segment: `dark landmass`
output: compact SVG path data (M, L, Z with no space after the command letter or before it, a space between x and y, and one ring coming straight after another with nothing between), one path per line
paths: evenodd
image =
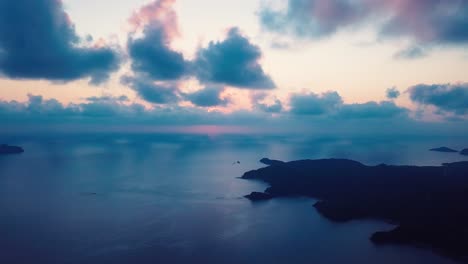
M441 152L454 153L459 151L446 147L438 147L440 148L436 148L430 149L430 151Z
M0 155L12 154L16 154L23 153L24 151L21 147L15 146L10 146L5 144L1 144L3 145L0 145Z
M314 206L323 216L333 221L342 222L357 219L378 219L397 224L396 228L390 231L375 232L370 239L377 244L397 243L427 247L439 253L468 263L468 162L447 163L442 166L391 166L387 165L367 166L355 161L340 159L325 159L323 160L302 160L276 164L263 168L247 172L241 177L245 179L260 179L270 184L263 195L253 193L246 197L252 200L267 199L282 196L307 196L320 200Z
M468 147L467 149L463 149L460 153L462 155L468 156Z
M247 198L253 201L268 200L272 198L273 198L273 196L267 193L257 192L252 192L251 194L244 196Z
M280 165L284 163L283 161L276 160L272 160L267 158L263 158L259 161L262 163L266 165Z

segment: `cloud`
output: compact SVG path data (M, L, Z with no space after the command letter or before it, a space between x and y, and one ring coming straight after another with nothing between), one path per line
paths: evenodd
M175 103L179 101L179 92L178 87L169 83L158 83L149 78L142 76L137 76L135 77L126 75L121 78L121 83L128 86L134 90L143 99L149 102L157 104L164 104Z
M137 104L129 104L126 96L112 97L113 96L95 97L91 97L87 99L85 103L64 105L55 99L45 99L41 96L33 95L28 95L28 101L24 102L10 101L0 101L0 120L4 120L10 124L33 124L39 126L42 124L50 124L75 123L79 124L90 123L95 123L99 124L104 118L109 122L117 119L121 120L138 117L144 110L144 106Z
M106 102L113 101L126 102L130 101L128 97L124 95L116 97L109 95L104 96L98 97L94 96L86 98L87 101L92 102Z
M194 66L197 77L203 82L231 86L240 88L255 89L274 89L275 85L271 77L266 74L259 62L262 55L260 48L254 45L244 36L240 32L238 28L231 28L228 32L226 39L216 42L210 42L208 47L199 49L196 54L196 58L194 62Z
M282 112L283 108L282 102L278 99L275 99L273 103L271 104L259 103L255 106L259 109L264 112L271 113L278 113Z
M180 81L181 79L194 77L209 87L228 86L250 89L270 89L275 87L273 81L263 70L259 62L261 55L260 48L252 44L246 37L242 36L237 28L230 29L227 38L220 42L211 42L207 48L199 48L196 52L196 58L192 61L186 60L183 54L173 49L171 43L175 37L179 36L177 14L173 8L174 0L155 0L134 12L128 21L133 29L129 34L127 48L131 62L131 67L134 78L122 77L122 83L137 91L141 98L153 103L163 104L177 102L179 93L173 83ZM219 90L207 88L192 94L185 94L186 99L198 106L206 107L220 105L226 105L228 100L219 98Z
M152 24L156 27L161 28L161 31L164 32L164 38L169 40L179 35L178 22L177 15L173 7L175 0L157 0L147 4L143 6L137 11L135 11L129 19L129 24L133 27L133 31L144 28L148 25Z
M380 119L382 120L389 119L400 116L404 116L409 111L406 109L395 105L395 103L387 101L381 102L370 102L359 104L346 104L342 105L337 114L338 117L346 119Z
M222 93L224 89L217 87L206 87L206 88L196 91L192 93L185 94L184 98L192 103L197 106L203 107L226 106L230 101L229 99L225 98L221 98L221 93Z
M137 12L135 12L129 20L131 25L135 26L135 31L129 35L127 47L131 61L131 66L133 71L140 75L146 75L154 80L177 80L188 74L189 64L185 59L182 53L174 50L170 47L171 42L174 37L178 35L177 15L172 7L174 0L161 0L152 2L144 6ZM142 30L142 37L136 37L135 35L137 30Z
M268 103L264 102L268 95L267 93L263 92L256 92L251 95L251 101L254 108L261 111L261 112L272 113L280 113L284 110L283 104L278 98L274 97L272 103Z
M66 82L82 78L90 77L93 84L98 84L108 79L111 72L116 71L119 67L120 57L116 49L108 46L86 46L82 39L76 34L75 28L68 15L63 9L63 3L59 0L0 0L0 73L14 79L43 79Z
M290 112L296 115L317 115L328 114L333 112L344 103L340 95L336 92L327 92L320 95L314 93L300 94L295 94L291 96L290 101Z
M411 100L421 105L428 105L436 107L440 110L458 115L464 115L468 113L468 83L460 83L458 84L438 84L428 85L422 84L411 87L408 90Z
M270 31L281 33L288 33L300 37L306 37L319 38L334 33L340 28L358 21L363 12L359 7L346 0L288 0L285 9L272 9L270 1L265 1L259 13L260 20L263 27Z
M145 74L155 80L177 80L187 74L188 68L188 64L181 53L173 50L169 46L169 44L164 37L164 32L159 28L152 25L147 25L144 30L144 36L140 38L129 37L128 42L128 51L132 62L131 66L133 71L140 74Z
M398 89L394 87L390 88L389 87L386 91L386 97L391 100L396 99L400 96L400 91L398 91Z
M399 51L394 55L394 58L399 59L417 59L422 58L427 56L426 50L422 48L417 46L411 46L407 48Z
M381 1L365 0L287 0L286 4L277 8L273 8L272 0L265 0L259 13L259 17L262 25L265 29L273 32L290 34L297 37L317 39L331 35L341 30L362 26L369 22L377 26L377 30L381 37L408 37L416 43L421 45L444 44L468 44L468 2L457 0L385 0Z
M336 92L327 92L322 94L309 93L292 95L290 99L290 113L294 115L305 116L319 116L337 119L390 119L399 116L403 116L409 111L405 108L399 107L393 102L388 101L378 102L374 102L372 101L360 104L348 104L344 103L340 95Z

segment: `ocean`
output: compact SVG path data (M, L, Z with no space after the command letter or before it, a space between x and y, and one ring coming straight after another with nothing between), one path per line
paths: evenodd
M444 146L462 148L467 139L435 139L415 138L406 140L362 138L347 139L306 136L281 136L218 134L213 135L191 134L153 134L67 133L69 134L7 135L0 136L1 143L23 146L24 154L0 156L0 263L140 263L381 263L426 263L456 263L429 250L405 246L374 246L368 238L374 232L393 228L392 224L370 220L354 221L347 223L333 223L318 214L312 206L315 201L309 198L285 198L253 203L242 197L253 191L262 191L268 187L265 183L239 179L244 172L265 166L257 161L264 157L283 160L327 158L349 158L371 165L383 163L390 164L434 165L467 159L456 153L429 152L429 148Z

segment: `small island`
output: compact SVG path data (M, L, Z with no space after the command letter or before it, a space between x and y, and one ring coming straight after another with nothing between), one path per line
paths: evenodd
M253 201L265 200L286 196L303 196L315 198L319 201L313 206L322 215L331 221L342 222L358 219L371 219L384 220L396 224L396 229L376 232L369 238L377 245L392 243L413 245L425 247L468 264L468 162L446 163L440 166L392 166L388 165L368 166L356 161L341 159L323 159L321 160L303 160L287 162L276 162L272 165L244 173L242 179L258 179L266 182L271 186L262 193L255 192L246 196Z
M440 148L436 148L430 149L430 151L439 152L451 153L455 153L459 151L446 147L438 147Z
M5 144L1 144L3 145L0 145L0 155L15 154L19 154L24 152L23 148L16 146L10 146Z
M468 148L464 149L460 152L461 155L468 156Z

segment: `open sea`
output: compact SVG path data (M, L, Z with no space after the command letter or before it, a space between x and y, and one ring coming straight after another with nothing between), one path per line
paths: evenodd
M383 163L392 164L435 165L468 159L456 153L440 153L427 151L434 147L446 146L458 149L468 147L468 139L412 139L407 141L363 139L350 139L248 135L130 134L81 134L48 135L0 135L0 143L23 146L25 154L0 156L0 263L44 263L48 264L87 263L133 263L137 264L156 263L304 263L415 264L456 263L427 250L404 246L375 246L368 239L373 232L393 228L391 224L375 221L355 221L339 224L330 222L317 213L313 207L314 200L309 198L274 199L266 202L253 203L242 197L253 191L262 191L267 187L266 183L238 179L244 172L264 166L257 161L264 157L283 160L327 158L348 158L372 165Z

